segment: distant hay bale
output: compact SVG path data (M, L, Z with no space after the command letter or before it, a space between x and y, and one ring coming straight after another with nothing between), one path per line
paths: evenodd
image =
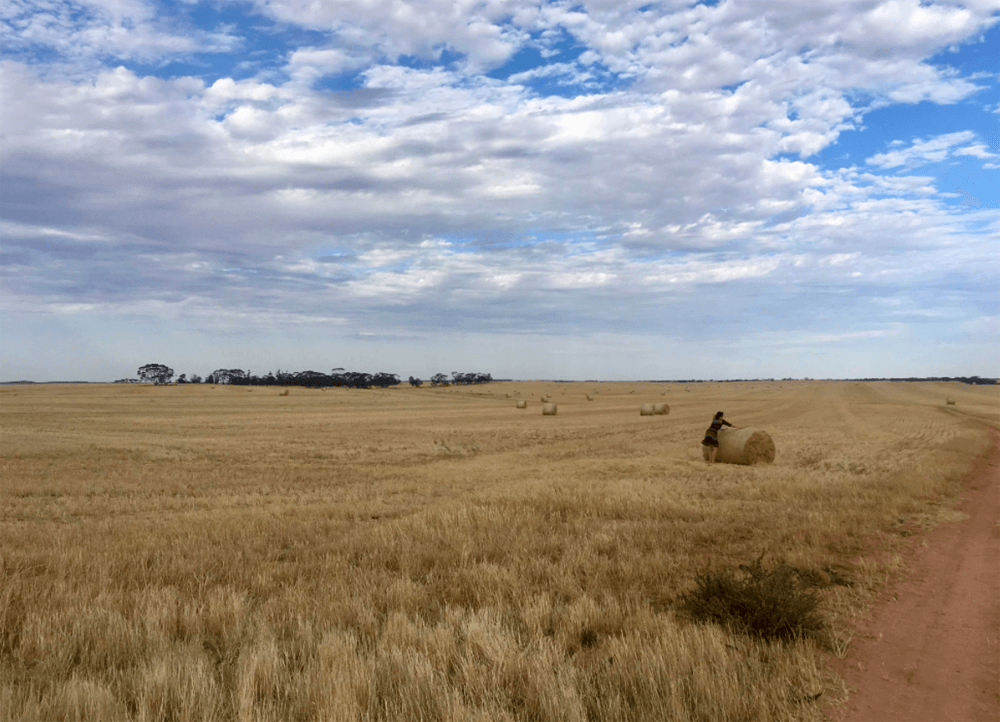
M665 390L664 392L661 392L661 396L665 396L666 394Z
M505 393L505 398L511 398L511 394L507 393L506 395Z
M640 410L640 416L651 416L655 415L655 409L653 404L642 404Z
M542 406L542 415L557 415L558 408L557 404L551 403L544 403Z
M589 394L585 394L586 399L589 401L593 401L593 397Z
M955 405L956 403L955 399L949 397L946 400L947 405Z
M285 389L278 395L283 396L288 396L289 394L289 390L287 389Z
M657 404L654 404L654 413L657 415L668 415L670 411L669 405L665 403L661 403Z
M519 409L526 409L527 407L527 401L525 400L518 400L516 403L516 408Z
M749 465L760 463L772 463L775 457L775 446L773 440L767 432L749 427L738 429L723 429L718 433L719 445L716 457L717 462L736 464ZM706 461L709 457L709 447L702 445L703 457Z

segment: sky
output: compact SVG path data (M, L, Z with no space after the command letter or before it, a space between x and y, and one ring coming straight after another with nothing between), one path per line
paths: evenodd
M542 2L526 0L3 0L0 4L0 379L107 381L134 376L143 363L162 363L188 376L231 367L253 372L345 369L423 377L458 370L519 379L849 378L903 376L1000 376L1000 0L775 0Z

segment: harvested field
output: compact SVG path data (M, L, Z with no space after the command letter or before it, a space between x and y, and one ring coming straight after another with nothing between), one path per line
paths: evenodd
M224 386L44 386L0 387L0 719L381 720L823 720L823 705L845 698L845 686L828 661L846 652L859 614L878 591L904 571L897 552L913 532L950 518L962 476L988 442L982 424L1000 425L998 389L950 384L787 382L780 384L588 384L592 402L568 384L560 388L558 417L519 413L505 394L540 397L553 385L522 382L471 387L299 390L287 397ZM826 635L787 643L737 636L720 627L695 625L676 613L676 601L705 569L744 564L760 557L793 566L816 584ZM718 408L736 425L767 429L780 451L771 465L705 465L699 441ZM653 424L636 414L634 393L667 395L671 414Z

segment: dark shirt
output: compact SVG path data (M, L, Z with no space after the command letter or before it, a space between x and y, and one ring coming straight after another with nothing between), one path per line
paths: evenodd
M717 440L718 431L722 429L722 425L733 426L728 421L721 419L714 419L711 423L710 427L706 430L706 435Z

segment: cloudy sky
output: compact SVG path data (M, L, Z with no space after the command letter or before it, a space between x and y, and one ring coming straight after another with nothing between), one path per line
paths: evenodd
M216 368L385 371L426 377L440 371L489 371L496 377L583 379L1000 375L1000 0L776 0L540 2L536 0L4 0L0 5L0 250L0 378L113 380L150 361L202 376Z

